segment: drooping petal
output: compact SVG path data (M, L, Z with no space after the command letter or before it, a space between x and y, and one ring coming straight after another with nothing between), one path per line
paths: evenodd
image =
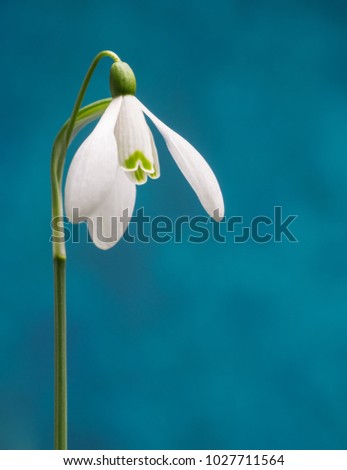
M82 144L77 151L73 159L69 169L65 186L65 209L67 217L73 222L74 217L73 208L78 209L78 217L90 215L108 193L115 179L118 166L117 153L117 147L113 131L118 117L122 102L122 96L112 100L92 132Z
M171 154L185 177L197 195L204 208L210 216L219 222L224 216L224 203L222 194L217 180L213 172L208 164L199 152L188 142L178 134L167 126L154 115L138 100L137 100L142 110L154 123L163 137Z
M135 97L131 95L125 95L123 99L122 105L117 122L115 130L115 134L118 148L118 158L119 164L124 170L132 181L138 184L146 183L147 175L155 172L154 165L154 160L150 135L148 130L148 126L146 122L142 111Z
M106 196L95 209L93 213L87 218L88 230L95 245L100 249L107 250L116 244L122 237L128 226L133 212L136 195L136 185L131 182L125 175L122 169L118 167L115 180L109 192Z

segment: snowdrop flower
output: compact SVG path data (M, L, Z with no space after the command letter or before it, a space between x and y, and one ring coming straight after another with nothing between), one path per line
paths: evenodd
M197 195L202 205L210 216L219 221L224 217L224 205L220 187L214 174L205 160L194 147L150 112L135 96L136 84L135 77L129 66L123 62L116 62L111 66L110 83L112 100L93 131L78 149L73 159L68 172L65 189L65 209L67 216L72 222L87 221L89 232L96 246L102 249L108 249L118 242L126 230L134 208L136 195L136 186L144 184L148 178L156 179L161 175L158 156L152 133L145 119L145 115L149 117L162 135L171 154L183 174Z

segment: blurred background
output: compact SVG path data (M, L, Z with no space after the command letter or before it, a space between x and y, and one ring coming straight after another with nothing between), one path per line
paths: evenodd
M283 206L283 215L298 214L291 228L299 242L235 244L230 236L226 243L121 243L106 253L83 241L79 244L68 243L68 321L69 447L75 449L347 449L347 311L346 307L347 85L347 4L342 0L259 0L77 1L2 0L0 9L1 67L1 170L2 230L0 312L0 448L5 449L51 449L53 444L53 287L50 235L50 152L55 135L70 113L82 79L93 57L101 49L112 49L134 68L138 83L138 98L166 123L187 138L205 156L218 177L225 198L226 216L241 215L248 221L258 215L272 216L274 206ZM149 216L205 215L202 207L170 156L160 135L154 131L161 162L162 177L139 188L137 202ZM108 77L110 61L105 59L93 77L85 103L109 96ZM82 140L82 134L70 150L67 163Z

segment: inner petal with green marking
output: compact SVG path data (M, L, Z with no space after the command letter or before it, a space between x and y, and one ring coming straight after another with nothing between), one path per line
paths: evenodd
M145 120L144 115L137 102L134 96L127 95L123 97L122 104L119 114L114 133L117 144L119 165L125 172L127 177L135 184L140 185L146 183L148 176L152 178L159 178L160 172L158 158L152 134Z
M140 151L136 150L134 153L124 160L124 170L132 172L135 178L138 183L142 183L146 182L147 178L147 174L155 173L154 167L151 161Z

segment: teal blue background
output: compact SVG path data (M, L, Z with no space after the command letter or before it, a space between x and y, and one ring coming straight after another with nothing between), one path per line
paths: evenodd
M268 449L347 449L346 171L347 167L347 4L343 1L296 0L132 1L2 1L0 9L1 67L1 213L0 444L1 449L50 449L53 441L53 301L50 232L50 149L56 133L69 114L84 74L94 55L103 48L113 49L134 68L138 82L138 97L158 116L193 143L209 161L219 179L225 199L227 216L242 215L248 220L257 215L272 215L274 205L282 205L285 214L299 215L293 227L299 243L237 244L208 242L204 244L127 244L123 241L106 253L88 243L68 244L68 320L69 444L71 449ZM162 167L162 178L139 188L137 202L150 215L203 215L203 209L171 158L158 132L154 133ZM109 61L105 60L97 71L89 88L86 103L107 96Z

